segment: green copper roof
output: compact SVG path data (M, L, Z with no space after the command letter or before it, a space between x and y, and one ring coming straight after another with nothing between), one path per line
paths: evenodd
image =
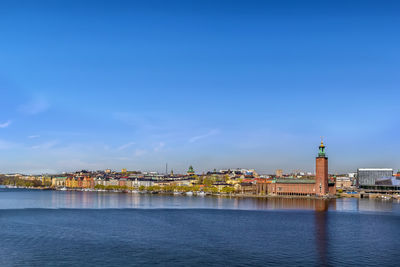
M321 140L321 145L319 146L319 150L318 157L324 157L326 156L325 151L325 147L322 141Z
M281 179L276 179L276 183L294 184L314 184L315 182L315 180L313 179L295 179L279 178Z
M189 173L194 173L194 170L192 166L190 166L188 172Z

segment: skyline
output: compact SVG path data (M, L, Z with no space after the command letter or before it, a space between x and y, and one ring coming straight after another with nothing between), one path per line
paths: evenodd
M300 4L295 1L141 1L10 1L2 1L0 28L4 42L0 42L0 88L3 100L0 110L0 172L47 173L88 169L122 169L163 171L167 162L177 172L185 172L190 164L197 171L240 167L255 169L261 173L273 173L276 169L312 171L321 135L325 137L330 173L350 172L363 167L379 167L400 168L399 141L399 70L400 55L398 51L400 20L397 16L400 6L396 1L385 1L385 5L376 1L305 1Z

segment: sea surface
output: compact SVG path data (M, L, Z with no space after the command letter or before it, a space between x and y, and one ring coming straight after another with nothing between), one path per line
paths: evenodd
M48 191L17 189L0 189L0 266L209 266L396 266L400 266L400 203L396 201L359 199L316 200L308 199L276 199L176 196L122 193L57 191Z

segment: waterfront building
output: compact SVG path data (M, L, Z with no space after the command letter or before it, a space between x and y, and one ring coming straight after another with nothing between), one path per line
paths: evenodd
M357 170L357 185L361 188L366 188L370 186L375 186L377 180L381 180L385 178L391 178L393 175L393 169L389 168L361 168Z
M95 179L94 180L94 186L98 185L105 186L107 185L106 180L105 178L99 177Z
M78 177L77 180L78 184L77 185L78 188L83 188L83 183L84 177Z
M395 176L387 178L380 179L376 180L375 184L378 185L389 186L400 187L400 177L396 175Z
M352 187L353 183L350 177L346 176L341 176L343 177L337 177L336 180L336 188L343 189L349 188Z
M316 159L316 189L317 195L321 195L320 196L329 194L328 193L328 159L326 156L325 151L325 147L322 141L321 140L321 144L319 147L319 151L318 155Z
M175 181L175 184L178 186L191 186L197 181L192 179L188 178L190 179L179 180Z
M119 186L119 180L117 179L110 179L106 182L106 186Z
M82 188L91 188L93 189L95 185L94 180L92 177L84 177L82 180Z
M42 181L42 185L46 186L50 186L52 183L52 178L47 176L42 176L41 183Z
M119 184L118 185L122 187L128 186L127 185L126 181L127 183L127 178L122 178L120 179L119 180Z
M76 188L80 187L78 185L78 178L76 177L69 177L66 179L66 183L65 186L69 188Z
M136 187L145 186L145 187L152 186L154 185L154 181L149 179L135 179L132 184L132 187Z
M266 194L279 195L285 195L308 196L314 195L317 196L323 196L334 195L336 191L335 183L333 181L329 181L328 170L328 159L325 152L325 145L321 142L318 155L316 158L316 172L315 179L278 178L271 181L266 180L264 181L257 181L256 193L262 195Z
M66 185L66 183L67 177L55 177L53 178L52 179L52 184L51 182L52 187L65 187Z

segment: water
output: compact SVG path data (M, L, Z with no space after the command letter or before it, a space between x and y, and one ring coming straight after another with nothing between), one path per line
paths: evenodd
M397 266L400 253L400 204L392 201L341 199L328 201L301 199L250 199L172 196L108 193L44 191L13 189L0 189L0 266L7 266L127 266L131 265L192 266L204 265L219 266L344 266L353 265L376 266Z

